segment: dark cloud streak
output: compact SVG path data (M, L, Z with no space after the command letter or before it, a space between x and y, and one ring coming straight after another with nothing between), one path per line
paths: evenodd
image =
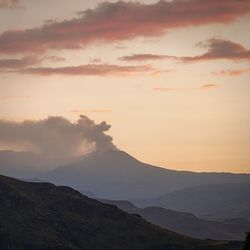
M120 57L119 60L124 61L140 61L157 60L162 60L170 57L164 55L148 54L132 54L134 55Z
M208 41L198 43L197 46L199 46L207 49L207 52L201 55L192 57L176 57L176 59L186 63L187 63L210 60L216 60L223 59L236 61L243 60L250 60L250 50L246 48L242 45L238 43L233 42L229 40L221 39L217 39L213 38L213 39L206 40Z
M238 43L228 40L224 39L212 38L214 39L209 39L203 42L198 43L196 46L201 47L207 49L207 52L197 56L185 56L181 57L166 55L144 54L135 54L127 56L120 57L119 59L125 61L137 61L158 60L169 59L184 63L190 63L202 61L215 60L222 60L220 59L237 61L246 60L250 60L250 50L242 45Z
M26 68L26 67L34 65L39 63L41 61L38 58L34 57L24 57L20 59L0 59L0 71L2 71L12 69L19 69Z
M73 66L62 67L52 68L41 67L39 68L28 68L21 71L18 73L27 74L44 76L55 75L66 75L71 76L75 75L90 76L117 76L130 75L142 73L152 73L155 71L150 65L130 66L113 65L107 64L85 64L87 65Z

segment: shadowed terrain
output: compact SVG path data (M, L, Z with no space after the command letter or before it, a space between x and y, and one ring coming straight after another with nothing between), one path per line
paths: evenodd
M141 200L134 201L136 205L144 207L149 206L158 206L166 208L195 214L196 216L212 220L225 220L237 218L242 218L246 220L250 221L250 182L246 183L231 183L211 185L203 185L192 187L190 187L175 191L162 196L151 199Z
M68 249L77 250L81 249L134 250L156 250L179 249L177 250L198 249L240 249L240 244L227 242L205 241L198 240L186 237L170 231L162 229L149 223L137 216L128 214L111 205L107 205L95 200L91 199L68 187L59 187L49 183L33 183L21 181L7 177L0 176L0 249L34 250L47 249Z
M183 234L191 236L197 238L206 239L208 238L220 240L237 240L244 240L246 232L250 231L250 222L242 219L233 219L222 221L214 221L202 219L197 217L190 213L180 212L160 207L153 207L139 208L134 205L130 202L126 201L110 200L101 200L102 202L115 205L126 212L139 214L148 221L152 223L160 226L177 232Z

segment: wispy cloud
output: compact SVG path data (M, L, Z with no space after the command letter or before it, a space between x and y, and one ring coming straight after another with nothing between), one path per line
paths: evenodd
M249 74L250 72L250 68L244 68L240 69L233 69L223 70L215 72L212 73L219 76L239 76L245 74Z
M30 66L37 64L41 62L41 60L36 57L24 57L20 59L0 59L0 72L2 71L14 69L22 69L27 67Z
M205 90L218 87L218 84L211 83L202 85L201 86L200 88L203 90Z
M54 63L61 62L65 61L67 60L63 57L59 56L46 56L42 58L43 62L45 60L52 62L56 62Z
M177 88L161 87L157 87L153 88L153 91L162 92L180 92L187 91L202 90L206 90L215 88L219 86L218 84L210 83L206 84L204 84L199 86L199 87L182 88Z
M1 95L0 98L1 101L15 101L20 102L27 101L30 97L31 96L26 96L10 95Z
M0 0L0 8L16 8L21 7L17 4L19 4L20 0Z
M153 36L160 36L166 33L167 30L182 27L187 27L215 23L228 23L233 21L242 16L250 13L250 0L212 0L208 1L200 0L192 0L162 1L150 4L135 2L126 2L122 1L114 2L103 2L96 8L83 11L81 16L73 19L60 22L54 22L46 24L39 28L13 31L11 30L5 32L0 35L0 54L10 54L30 52L43 52L49 49L78 49L84 46L98 42L114 42L137 37L142 36L148 37Z
M179 62L186 63L190 63L202 61L223 59L236 61L245 60L250 60L250 50L242 45L238 43L228 40L224 39L212 38L214 39L209 39L203 42L199 42L196 46L201 47L207 49L206 53L196 56L184 56L180 57L167 55L147 54L135 54L118 58L119 60L126 61L141 61L156 60L171 59Z
M250 60L250 50L242 45L229 40L221 39L217 39L213 38L213 39L206 40L208 41L198 43L197 46L199 46L207 49L207 52L201 55L190 57L191 56L185 57L176 57L176 59L185 62L189 63L190 62L195 62L199 61L212 60L224 59L237 61L242 60Z
M162 60L167 58L169 57L164 55L148 54L132 54L134 55L120 57L119 60L126 61L140 61L157 60Z
M56 63L59 62L66 61L66 59L62 57L56 56L45 56L41 58L34 56L29 56L21 58L16 58L0 59L0 73L16 73L24 71L28 68L39 64L45 61L48 61Z
M85 64L87 65L73 66L66 67L48 68L50 67L27 68L19 72L19 73L45 76L54 75L68 75L72 76L72 75L95 76L118 76L131 75L143 73L151 73L155 72L155 68L154 70L150 65L130 66L113 65L107 64Z
M71 110L70 113L78 114L91 113L108 113L113 111L110 109L83 109L81 110Z

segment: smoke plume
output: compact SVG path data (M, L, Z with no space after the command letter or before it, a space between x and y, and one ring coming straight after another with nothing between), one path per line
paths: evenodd
M113 140L111 136L105 134L105 132L109 130L111 126L104 121L99 124L97 124L86 116L81 115L76 122L72 122L62 117L57 116L55 117L49 117L45 119L36 121L32 120L27 120L20 122L0 120L0 144L4 145L22 145L25 149L29 148L32 152L37 152L44 156L52 158L61 157L69 157L82 154L82 155L94 150L99 151L116 148L111 140Z

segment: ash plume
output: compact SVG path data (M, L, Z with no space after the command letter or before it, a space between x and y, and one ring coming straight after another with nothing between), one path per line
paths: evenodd
M61 116L53 116L40 120L25 120L21 122L0 120L0 145L21 145L24 149L28 149L31 151L39 153L44 156L52 158L61 157L71 157L77 155L83 155L91 151L101 151L111 149L116 149L115 145L112 143L113 138L105 133L112 127L104 121L99 124L97 124L86 116L81 115L77 121L73 122Z

